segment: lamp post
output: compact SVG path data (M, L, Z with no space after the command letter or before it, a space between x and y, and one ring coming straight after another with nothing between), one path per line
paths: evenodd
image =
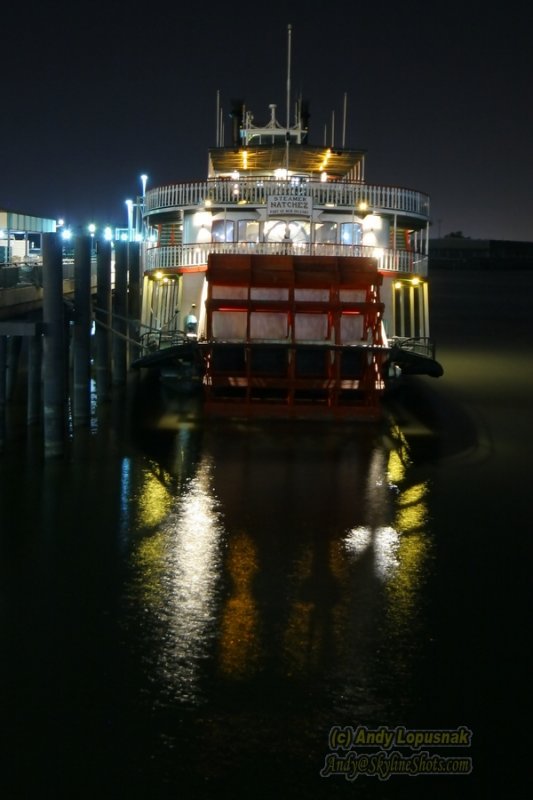
M145 231L144 214L145 204L146 188L148 177L146 174L142 174L140 177L142 185L142 194L139 203L138 207L139 217L139 232L141 240L144 241L145 237Z
M133 238L133 202L131 199L127 199L126 201L128 216L128 241L132 242Z
M88 230L90 234L91 238L91 256L95 250L94 246L94 242L96 229L96 224L92 223L88 225Z

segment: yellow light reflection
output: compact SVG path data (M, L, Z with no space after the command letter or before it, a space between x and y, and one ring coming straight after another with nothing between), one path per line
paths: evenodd
M150 470L146 469L143 474L142 485L142 491L136 504L137 512L137 525L152 530L158 526L167 515L172 503L173 498L167 489L156 476Z
M310 660L314 660L320 638L321 631L317 630L315 622L316 604L310 597L300 597L293 602L285 633L285 647L290 675L293 671L300 672L308 666ZM306 593L302 587L311 580L313 557L311 549L307 549L300 557L295 570L301 595Z
M386 587L388 601L387 616L391 624L391 632L400 637L404 631L410 630L412 635L413 628L417 622L416 608L419 589L424 572L424 565L428 556L428 544L422 531L412 535L400 537L400 545L398 551L398 560L401 567L393 573Z
M400 533L407 533L421 529L425 525L427 517L427 510L425 504L422 502L428 490L427 483L425 482L410 487L402 492L398 501L398 507L395 522L396 527Z
M259 651L257 637L258 614L252 591L252 580L258 569L256 549L249 534L242 532L231 538L227 559L227 568L233 583L233 593L226 603L221 620L220 655L220 667L222 671L234 677L242 677L251 671L257 662Z

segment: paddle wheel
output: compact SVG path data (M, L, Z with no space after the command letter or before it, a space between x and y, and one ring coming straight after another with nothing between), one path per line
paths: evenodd
M204 377L205 411L209 414L241 416L261 415L290 417L329 416L380 416L379 397L383 390L382 366L389 352L382 339L382 305L379 294L382 278L375 259L362 257L324 257L297 255L236 255L210 254L207 268L206 339L201 344L205 370Z

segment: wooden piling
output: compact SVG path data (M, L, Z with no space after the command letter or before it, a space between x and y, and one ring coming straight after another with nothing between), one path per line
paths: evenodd
M115 246L115 284L113 310L113 337L112 341L113 359L113 384L117 386L125 385L127 377L127 350L126 337L128 328L127 324L128 304L127 298L128 292L128 242L117 242Z
M140 246L137 242L129 244L128 253L129 270L128 293L128 300L129 336L131 340L129 347L129 359L130 363L139 357L140 353L140 343L141 297L142 280L141 275Z
M29 338L28 345L28 372L27 383L28 387L27 400L27 424L30 426L37 424L41 420L42 384L42 359L43 347L41 330Z
M110 397L111 353L110 343L111 339L110 333L112 304L111 267L111 243L107 241L99 241L97 245L97 284L95 317L96 323L95 335L96 349L96 382L98 401L108 401Z
M13 397L16 385L20 361L20 357L22 346L22 337L18 335L13 335L8 338L7 357L6 390L6 399L10 401Z
M91 252L92 243L90 236L80 236L76 237L74 252L74 269L75 281L74 304L73 357L73 423L74 427L90 425L91 410L90 405L91 351Z
M43 394L44 416L44 452L46 458L63 456L66 430L65 403L65 367L66 359L64 337L63 277L61 240L56 233L43 233L42 238L43 270L43 298L44 354Z
M4 449L6 438L6 378L7 356L7 337L4 335L0 335L0 451L1 453Z

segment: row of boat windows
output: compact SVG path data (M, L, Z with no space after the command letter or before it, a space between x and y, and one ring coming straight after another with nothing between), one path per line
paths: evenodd
M289 239L293 242L309 242L311 237L311 225L309 221L303 220L269 220L265 222L246 220L214 220L211 225L211 229L200 229L197 241L230 242L243 241L257 243L261 241L268 242L280 242ZM345 223L326 222L314 224L313 242L327 244L361 244L363 236L362 224L350 222Z

